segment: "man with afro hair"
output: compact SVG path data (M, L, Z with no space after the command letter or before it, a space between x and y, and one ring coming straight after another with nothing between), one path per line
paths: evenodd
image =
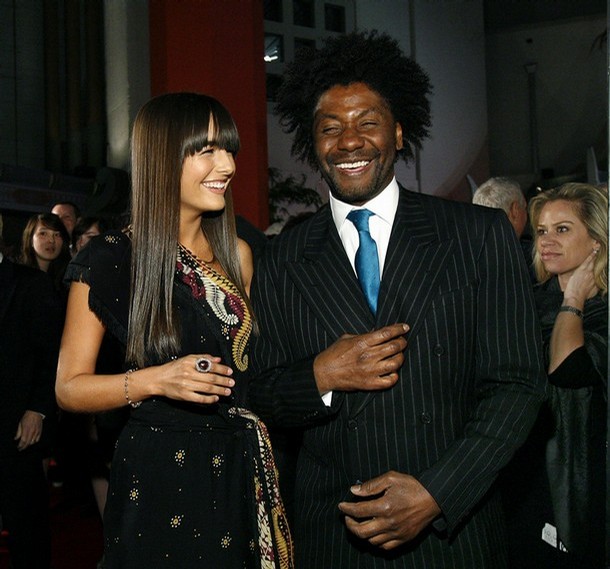
M429 79L417 63L402 54L395 39L375 32L357 32L327 40L323 48L302 52L286 70L276 108L286 131L294 134L292 153L318 170L330 187L330 205L271 242L255 273L252 294L260 331L252 347L253 380L249 391L254 409L272 426L303 431L303 441L297 465L294 532L297 566L309 569L370 568L498 568L508 566L501 505L492 483L529 432L544 393L539 331L527 271L513 230L503 213L413 192L397 184L393 167L399 155L408 160L427 135L430 124Z

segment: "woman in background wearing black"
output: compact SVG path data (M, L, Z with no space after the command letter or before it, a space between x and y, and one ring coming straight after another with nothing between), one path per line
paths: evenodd
M69 246L70 238L63 224L57 215L50 213L42 213L33 216L29 219L23 232L22 240L21 263L41 270L47 273L53 281L56 289L64 303L66 299L65 287L62 282L66 267L70 260Z
M548 378L548 405L542 409L540 419L524 449L529 457L509 472L522 476L520 481L512 480L514 492L508 495L508 508L511 519L510 527L516 538L511 546L515 569L599 569L604 567L605 533L605 459L608 341L607 274L608 238L608 199L606 190L587 184L570 183L541 193L531 200L529 210L535 240L534 267L539 282L535 294L544 339Z

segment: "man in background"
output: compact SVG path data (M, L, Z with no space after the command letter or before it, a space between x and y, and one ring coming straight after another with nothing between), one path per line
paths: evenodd
M51 213L57 214L71 237L75 225L80 215L78 207L73 202L58 202L51 208Z
M518 238L521 238L527 223L527 204L524 195L518 182L506 177L492 177L476 189L472 199L473 204L502 209L506 214L513 227Z
M530 232L526 230L528 221L527 202L520 185L517 181L506 177L492 177L476 189L471 203L487 207L500 209L505 212L518 238L529 273L532 284L538 282L533 268L533 240Z

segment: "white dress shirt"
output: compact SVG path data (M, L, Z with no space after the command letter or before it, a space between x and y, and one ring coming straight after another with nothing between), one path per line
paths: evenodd
M341 201L330 195L330 203L331 213L342 243L353 269L356 275L355 262L355 257L359 244L359 236L355 225L347 219L347 215L354 209L367 209L375 214L369 218L369 228L371 235L377 246L379 260L380 278L381 282L390 236L399 200L399 189L395 176L390 183L382 192L362 206L354 206ZM332 396L332 390L321 397L326 406L331 406Z
M398 204L399 194L399 188L395 177L380 194L362 206L353 206L337 199L330 195L330 205L332 216L344 248L355 273L355 257L359 244L358 232L354 224L346 218L353 209L367 209L375 214L369 218L369 227L371 236L376 243L379 257L380 279L381 280L391 232Z

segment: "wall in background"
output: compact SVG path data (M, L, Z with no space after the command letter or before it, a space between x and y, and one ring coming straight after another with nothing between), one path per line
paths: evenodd
M414 20L417 59L430 75L434 91L432 98L432 130L430 139L425 142L421 155L421 187L423 192L445 196L464 201L471 201L471 192L466 176L470 175L477 179L486 178L488 173L487 140L488 125L487 112L483 4L482 0L469 0L461 2L453 2L441 0L415 0Z
M487 35L487 63L490 158L492 174L514 176L531 181L536 177L532 162L528 81L525 64L536 63L536 107L539 163L541 169L549 169L556 177L584 173L586 149L590 146L596 146L598 159L605 162L608 150L607 130L608 126L607 46L593 43L607 27L605 15L562 21L558 21L495 31Z
M409 188L465 200L470 198L466 174L480 184L488 175L514 175L528 182L536 178L531 163L527 77L522 65L535 60L537 64L537 107L540 167L550 169L557 177L582 170L587 146L595 146L600 161L607 157L607 48L591 49L595 39L606 27L605 14L557 20L564 12L546 17L538 9L535 24L498 22L500 12L493 12L493 26L486 27L485 15L494 0L344 0L349 29L356 27L387 31L429 72L434 87L432 133L419 157L419 167L398 165L398 179ZM170 2L104 2L107 76L108 165L125 168L128 162L128 135L135 111L152 93L179 88L200 88L217 94L235 114L245 143L239 158L236 183L248 198L236 206L258 225L265 228L266 170L268 164L287 173L306 172L308 185L323 194L327 191L320 177L290 157L290 138L282 133L264 97L262 52L263 23L260 2L216 2L200 0L169 6ZM42 3L0 0L0 163L45 169L44 48L45 17ZM149 27L150 6L161 16ZM64 21L56 21L57 33L62 33ZM549 2L529 2L541 8ZM253 25L254 8L258 7L257 20ZM175 45L168 51L168 37Z
M45 157L45 139L44 135L45 111L43 95L44 91L44 44L42 3L26 2L16 2L12 0L0 0L0 162L43 169Z
M419 169L413 161L406 165L401 161L397 164L397 179L408 188L465 200L471 199L465 175L472 173L488 173L484 26L482 0L468 0L462 3L424 0L386 0L379 2L356 0L354 8L355 20L353 28L385 31L397 39L404 52L413 56L429 74L433 85L431 134L419 156ZM291 138L282 133L269 104L268 125L269 164L286 172L307 174L307 185L317 189L325 197L327 193L326 184L305 165L296 162L289 154Z

